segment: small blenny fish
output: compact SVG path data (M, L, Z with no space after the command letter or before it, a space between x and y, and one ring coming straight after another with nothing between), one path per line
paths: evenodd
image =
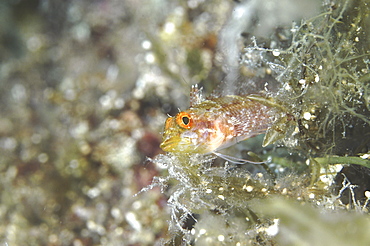
M163 142L159 145L163 150L167 152L208 154L211 153L217 154L220 149L226 148L239 142L263 133L272 125L275 120L276 112L279 108L275 102L270 99L260 95L249 95L245 96L231 95L210 98L203 100L201 90L197 86L193 86L190 95L190 109L180 112L175 117L169 117L166 121L163 136Z

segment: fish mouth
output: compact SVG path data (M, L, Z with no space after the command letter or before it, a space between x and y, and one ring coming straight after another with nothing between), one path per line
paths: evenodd
M191 139L182 138L180 139L167 139L163 141L160 145L160 148L166 152L173 152L193 154L197 153L200 154L206 154L210 152L207 148L204 148L204 146L199 144L197 145L192 144L192 143Z
M168 139L162 140L164 141L160 144L160 148L165 151L168 152L181 152L186 153L191 152L191 141L190 141L186 139L180 139L174 138L176 139L170 138Z
M171 143L168 143L168 141L165 141L161 143L160 146L160 147L163 151L170 152L172 148L171 147Z
M160 144L160 148L165 151L168 152L172 152L176 151L176 150L175 146L178 144L176 144L178 141L171 139L166 139Z

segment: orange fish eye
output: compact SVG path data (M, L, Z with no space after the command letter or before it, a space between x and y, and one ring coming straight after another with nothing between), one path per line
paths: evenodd
M176 117L176 122L179 126L183 128L190 129L192 126L193 122L192 118L190 114L186 112L180 112Z

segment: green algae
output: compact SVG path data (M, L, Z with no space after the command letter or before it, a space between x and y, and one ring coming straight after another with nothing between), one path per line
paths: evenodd
M169 169L168 178L156 184L161 186L171 184L169 203L173 210L171 229L177 235L167 244L214 245L286 245L311 244L324 245L331 242L340 243L355 240L357 234L344 230L342 235L324 237L322 242L312 241L311 237L335 230L337 224L330 221L331 214L327 213L328 221L318 215L332 209L346 219L336 222L346 224L352 216L343 211L347 208L342 197L346 189L355 189L346 178L339 181L338 177L347 174L337 172L341 165L354 164L370 167L367 155L356 156L369 150L368 137L363 137L370 129L370 118L369 101L370 97L368 40L369 22L369 10L368 1L354 1L344 0L324 4L321 14L289 27L278 29L282 34L271 37L271 47L259 47L258 37L254 38L251 46L247 46L241 51L240 76L246 71L246 76L254 75L276 85L275 89L267 92L286 114L281 114L265 136L264 145L275 143L293 153L299 153L300 161L292 161L286 156L278 156L272 148L257 154L268 159L267 165L253 168L236 166L226 162L218 166L214 166L214 159L198 155L169 154L155 158L153 162L167 165ZM354 207L362 213L367 211L367 202L360 202L353 196ZM366 224L368 219L361 219L361 215L354 215L354 219ZM247 59L254 59L257 63L251 64ZM368 237L361 237L362 242L368 241ZM290 236L289 231L293 231L297 236ZM339 186L343 189L333 189L332 186ZM304 215L306 208L310 215ZM192 224L187 222L191 216Z

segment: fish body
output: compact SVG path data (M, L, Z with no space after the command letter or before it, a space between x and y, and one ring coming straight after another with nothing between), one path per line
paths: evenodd
M225 148L244 140L266 132L269 126L273 123L275 108L269 100L262 96L254 95L244 96L230 95L202 100L201 95L197 87L193 87L191 95L191 105L189 109L178 113L175 117L169 117L166 121L163 137L163 141L160 146L165 152L196 153L203 154L214 153L221 149Z

